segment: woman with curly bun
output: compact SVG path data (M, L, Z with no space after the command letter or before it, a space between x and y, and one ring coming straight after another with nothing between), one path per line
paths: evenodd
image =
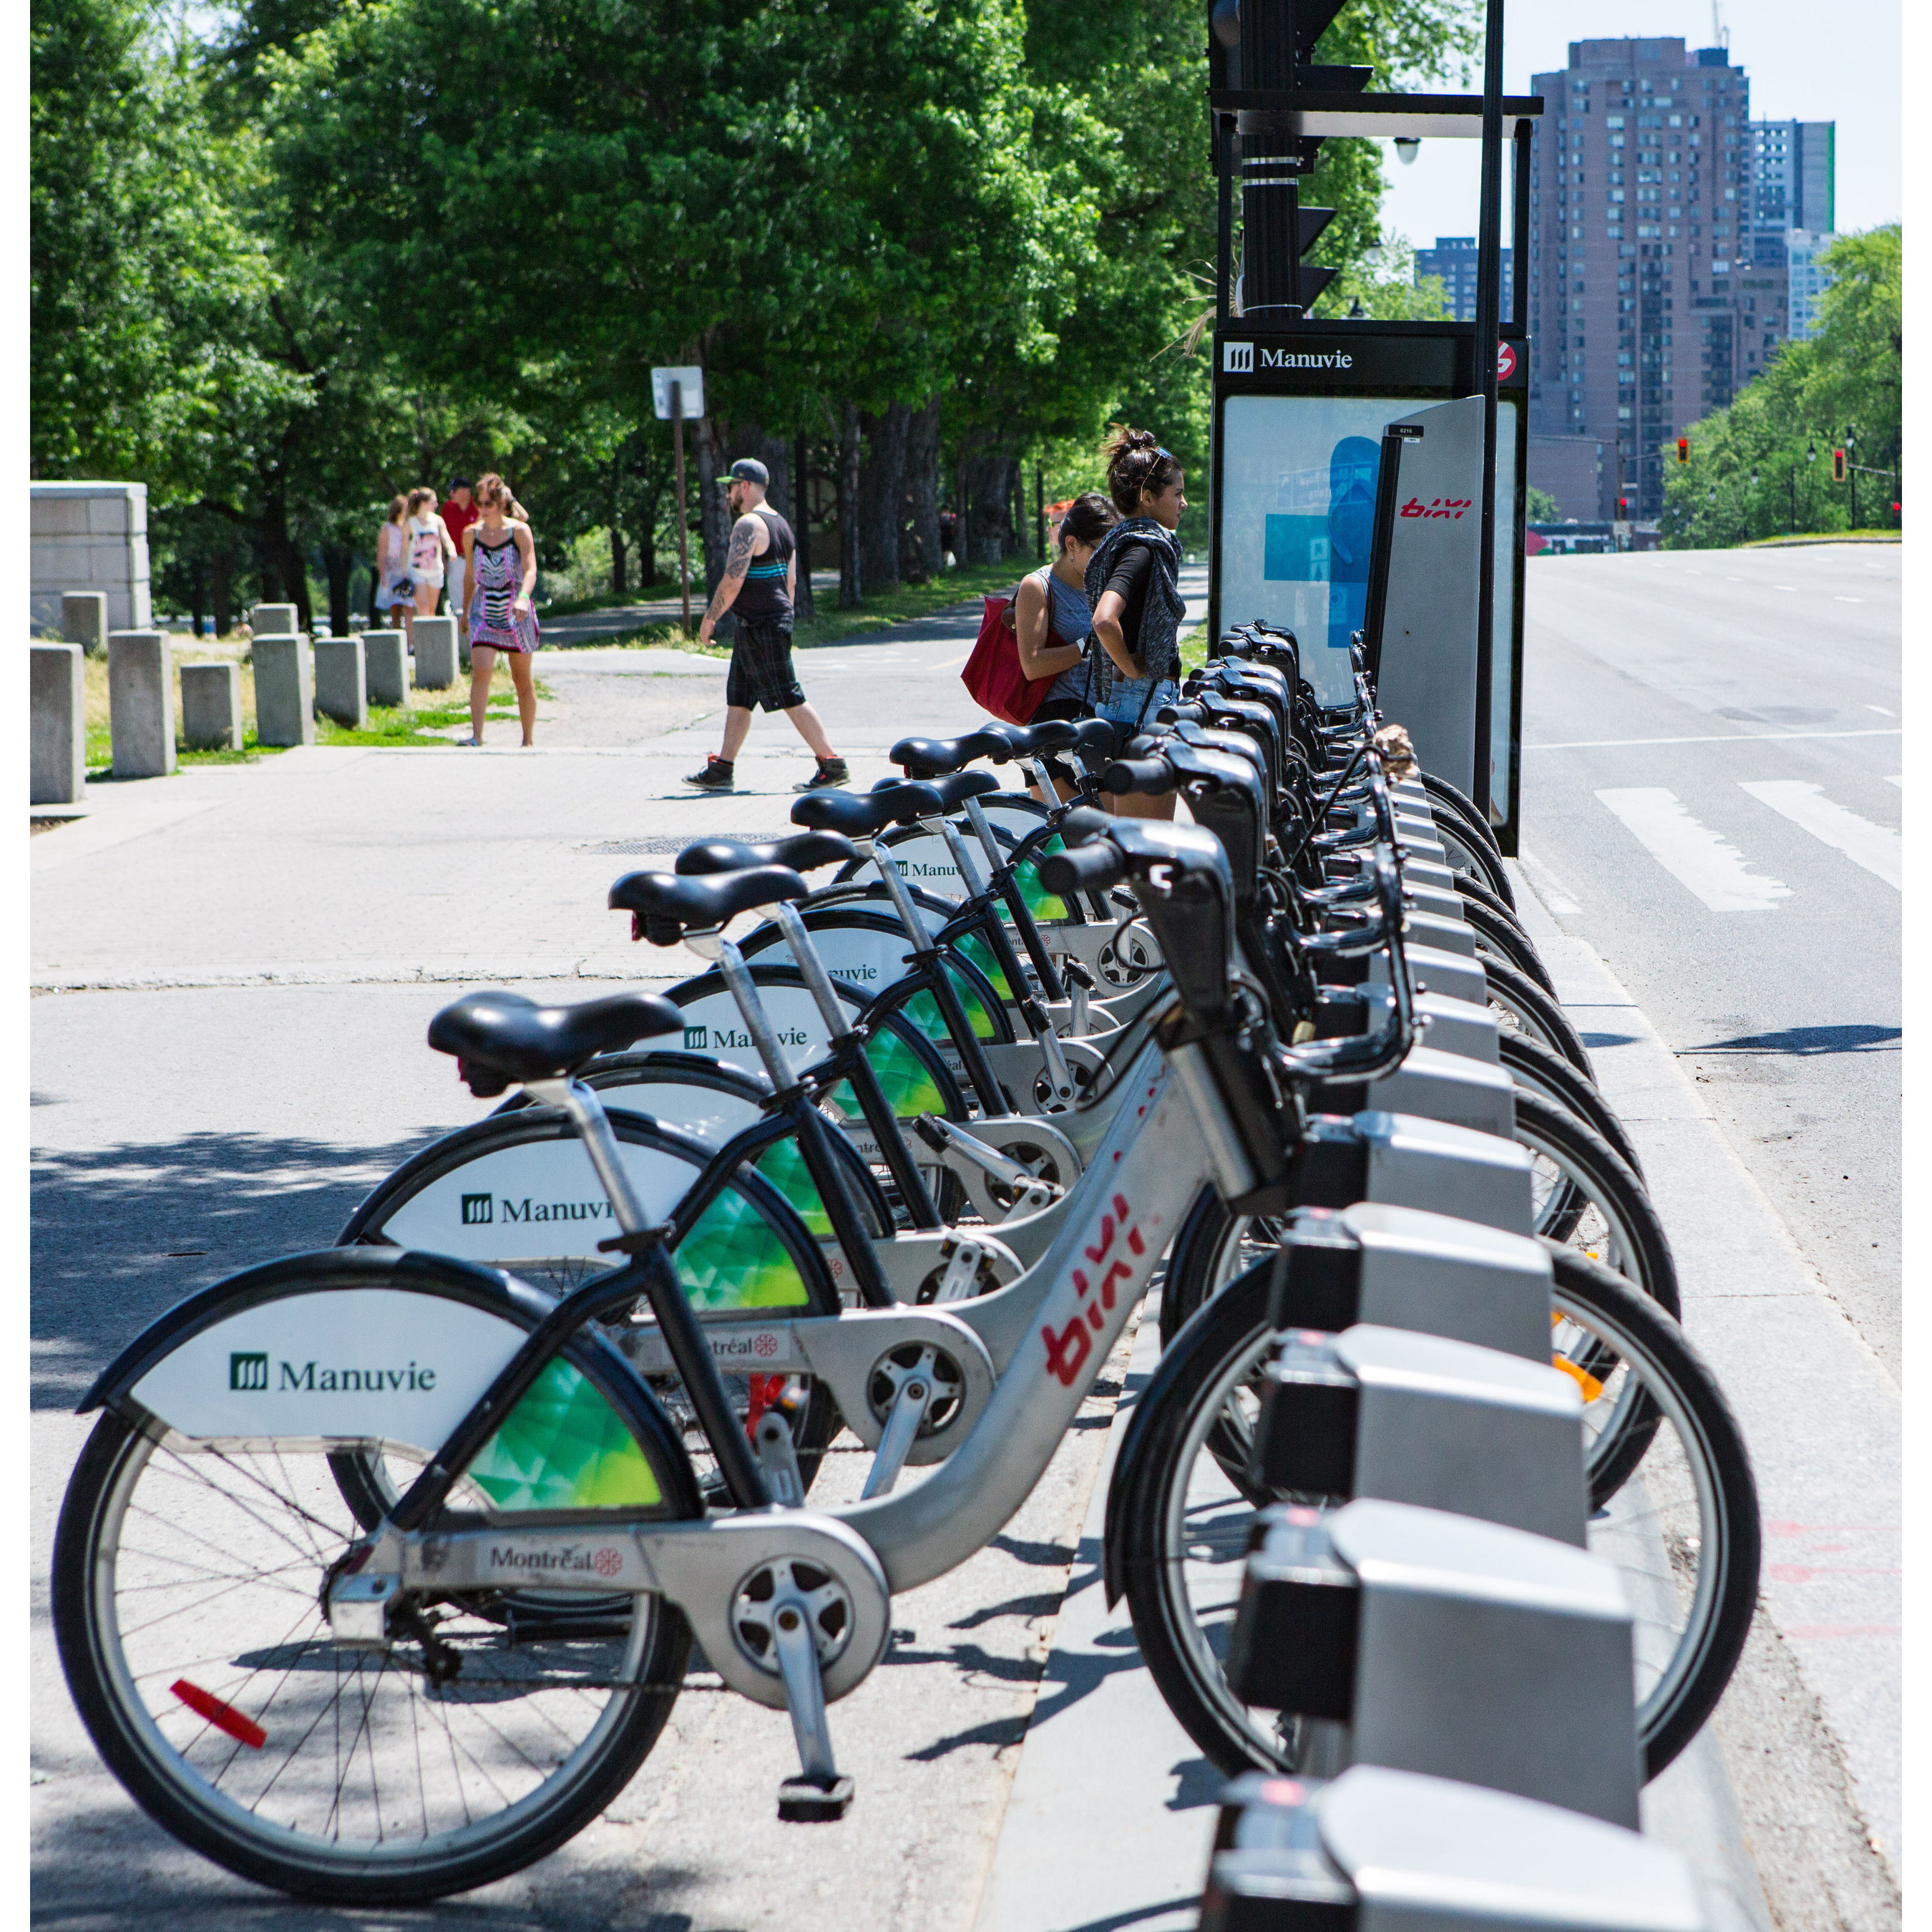
M1132 729L1141 729L1163 705L1178 701L1178 631L1186 608L1177 584L1182 555L1174 533L1186 506L1183 466L1150 432L1122 428L1106 448L1108 493L1121 518L1102 537L1086 567L1085 587L1094 613L1094 633L1102 649L1094 656L1090 700L1097 713ZM1129 796L1116 800L1114 808L1124 815L1172 818L1174 800Z

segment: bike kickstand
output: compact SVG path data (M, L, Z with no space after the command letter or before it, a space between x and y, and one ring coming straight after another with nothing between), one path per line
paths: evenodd
M821 1673L808 1606L790 1588L782 1588L771 1616L776 1649L801 1764L800 1774L780 1784L778 1815L782 1822L835 1822L844 1817L854 1796L854 1780L837 1772L831 1740Z

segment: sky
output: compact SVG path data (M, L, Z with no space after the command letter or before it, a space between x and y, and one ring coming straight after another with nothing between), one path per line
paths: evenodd
M1814 0L1719 0L1732 64L1749 74L1753 118L1836 121L1836 218L1840 232L1901 219L1900 10L1892 0L1837 0L1827 9ZM1690 48L1714 45L1712 0L1506 0L1504 92L1528 94L1532 74L1565 68L1571 40L1680 36ZM1438 236L1475 234L1480 166L1475 140L1424 142L1413 164L1399 164L1389 144L1383 214L1385 232L1400 232L1417 246L1430 246Z

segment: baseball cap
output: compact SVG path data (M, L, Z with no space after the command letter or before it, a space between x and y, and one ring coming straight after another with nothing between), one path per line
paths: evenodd
M722 484L728 486L733 481L741 481L764 487L769 487L770 473L766 465L755 459L742 457L733 463L727 476L721 480Z

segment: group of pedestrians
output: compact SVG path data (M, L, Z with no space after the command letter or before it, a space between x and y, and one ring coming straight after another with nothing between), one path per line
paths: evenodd
M541 642L533 602L538 568L529 517L500 474L490 472L475 481L458 475L440 509L433 490L422 486L394 496L378 536L376 556L376 612L405 631L412 652L414 620L435 614L440 599L447 596L446 610L467 630L471 657L471 746L482 745L488 696L499 652L509 659L524 746L533 745L536 712L532 658Z

